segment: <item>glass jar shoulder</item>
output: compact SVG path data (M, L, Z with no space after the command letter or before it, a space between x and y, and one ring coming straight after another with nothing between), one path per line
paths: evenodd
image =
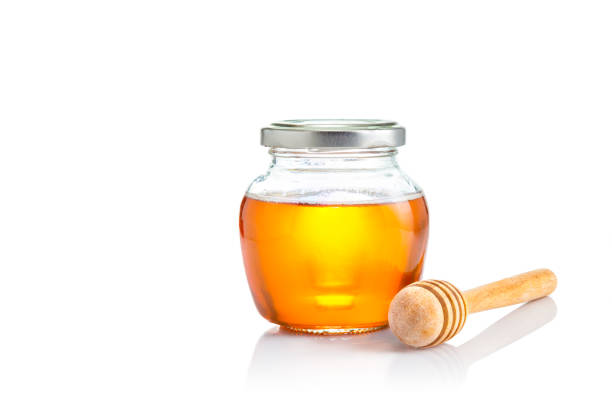
M397 166L393 166L377 169L351 170L335 169L296 169L278 168L273 165L265 174L258 177L252 182L246 193L247 197L267 201L326 205L339 204L366 204L405 201L419 198L423 196L422 189Z

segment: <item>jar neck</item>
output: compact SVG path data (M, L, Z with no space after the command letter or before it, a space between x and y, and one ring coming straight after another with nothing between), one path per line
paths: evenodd
M334 169L359 170L378 169L398 166L395 157L397 153L397 149L390 147L383 148L349 149L335 149L331 148L319 149L301 149L271 148L269 152L273 157L272 166L285 169L306 170Z

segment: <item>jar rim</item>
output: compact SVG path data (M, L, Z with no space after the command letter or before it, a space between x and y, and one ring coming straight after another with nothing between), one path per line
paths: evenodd
M293 148L271 147L268 152L275 157L288 158L314 158L333 159L337 158L344 159L370 158L383 157L391 157L397 155L397 149L393 147L359 148Z
M293 148L367 148L396 147L405 144L405 129L394 121L375 119L295 119L275 122L261 130L261 144L270 147Z

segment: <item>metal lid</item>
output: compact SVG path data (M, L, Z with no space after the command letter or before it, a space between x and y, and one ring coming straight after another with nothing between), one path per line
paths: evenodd
M405 129L393 121L370 119L309 119L305 120L288 120L275 122L261 130L261 144L265 146L287 148L360 148L393 147L400 146L405 143Z

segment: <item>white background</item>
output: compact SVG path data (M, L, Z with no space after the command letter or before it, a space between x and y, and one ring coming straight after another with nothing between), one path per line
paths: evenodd
M410 404L491 406L542 403L609 404L612 219L610 140L612 132L612 12L608 1L311 1L193 2L181 1L3 1L0 5L0 406L182 406L335 405ZM332 117L396 119L407 128L407 143L398 156L402 168L424 188L430 206L431 228L424 277L446 279L464 289L539 267L549 267L558 274L559 287L552 297L513 312L512 307L470 316L463 332L438 351L414 352L401 347L387 331L368 336L324 338L277 335L253 305L244 274L239 243L237 210L249 181L264 171L270 158L259 144L259 129L275 119Z

